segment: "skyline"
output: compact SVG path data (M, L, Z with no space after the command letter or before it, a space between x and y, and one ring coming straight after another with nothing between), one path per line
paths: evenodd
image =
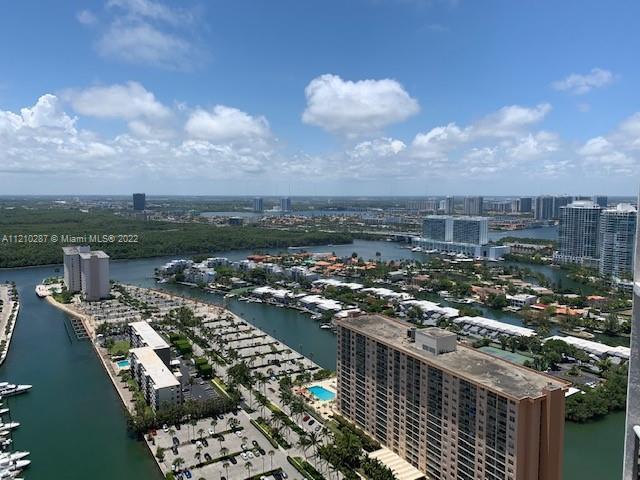
M8 5L1 27L0 58L9 66L0 78L0 168L5 194L114 195L146 190L150 195L385 196L592 194L636 196L637 187L640 105L633 87L640 79L640 72L631 59L640 42L634 25L640 6L628 1L614 6L580 2L510 5L506 2L478 5L466 1L362 0L345 5L329 1L320 9L289 2L266 6L244 1L213 5L197 1L160 3L147 0L111 0L92 4L39 5L40 15L33 18L30 2ZM27 22L35 28L17 49L12 42Z

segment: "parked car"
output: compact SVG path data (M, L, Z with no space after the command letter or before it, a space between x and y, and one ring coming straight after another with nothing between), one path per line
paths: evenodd
M211 455L207 452L206 451L204 455L205 461L210 462L212 459Z
M208 428L208 434L211 436L215 435L214 434L214 430L210 428L209 430Z
M308 423L309 427L310 426L314 425L315 421L316 420L311 419Z
M184 471L184 473L187 479L188 479L192 478L192 474L190 470L188 470L188 469Z
M254 447L259 447L259 445L257 441L256 440L252 440L252 443Z
M243 451L243 452L240 453L241 458L246 461L247 459L248 461L248 458L247 453Z
M235 456L233 456L229 458L230 463L235 464L233 465L237 464L237 460L236 460Z
M310 417L308 416L310 415L306 415L303 417L303 421L305 422L308 421Z

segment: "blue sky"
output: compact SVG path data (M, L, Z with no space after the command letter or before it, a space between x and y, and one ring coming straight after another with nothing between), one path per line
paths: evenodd
M197 1L109 0L105 1L47 2L24 1L7 3L0 18L0 170L4 193L127 193L133 190L175 194L370 194L389 195L589 193L631 194L637 191L640 142L640 67L638 63L640 6L637 2L414 0L294 1Z

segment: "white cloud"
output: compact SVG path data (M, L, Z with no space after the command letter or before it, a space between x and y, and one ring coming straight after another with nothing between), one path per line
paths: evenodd
M92 25L96 23L97 23L97 17L89 10L82 10L76 14L76 18L81 24L86 25Z
M105 86L96 86L78 90L66 90L63 95L68 100L75 111L82 115L100 118L120 118L129 120L143 117L149 119L158 119L167 118L170 114L170 110L157 100L152 92L147 91L142 85L136 82L131 81L124 84L117 84Z
M593 68L588 74L579 74L573 73L561 80L556 81L551 84L553 88L560 91L566 91L575 95L583 95L596 88L600 88L611 84L615 79L614 74L610 71L598 68Z
M209 140L213 142L228 141L259 140L265 140L271 136L268 121L262 116L254 117L238 109L221 105L217 105L211 110L198 109L191 113L185 127L187 134L194 138Z
M302 117L303 121L308 124L318 126L330 132L353 136L376 132L388 125L405 120L419 111L419 103L407 93L399 82L391 79L350 81L346 81L336 75L325 74L313 79L305 89L307 105Z
M181 37L171 33L165 32L145 22L134 23L122 22L117 21L112 24L101 39L98 45L99 52L104 56L111 57L130 63L157 66L170 69L178 69L189 68L192 63L192 46L188 41Z
M494 137L507 137L518 136L527 128L543 120L546 115L551 111L551 105L547 103L542 103L533 108L517 105L512 105L503 107L497 111L486 116L476 123L473 127L473 135L477 136Z
M147 123L147 116L159 113L136 106L133 112L125 111L117 101L109 112L88 110L90 114L126 117L140 116L128 122L129 132L108 139L94 132L75 128L76 119L62 110L60 100L54 94L42 95L33 106L22 108L19 113L0 110L0 151L3 152L0 172L16 174L40 174L42 179L63 174L68 177L89 178L150 178L211 179L234 178L261 173L277 160L277 153L272 144L267 121L262 117L254 118L236 109L225 107L216 108L210 115L216 121L205 123L207 138L192 139L154 124Z
M454 123L450 123L445 126L436 127L425 133L418 133L413 140L411 147L414 155L424 158L437 158L441 157L469 140L469 129L461 129Z
M167 23L177 25L193 22L194 18L192 13L186 10L168 7L160 3L148 0L109 0L106 5L110 8L120 8L127 16L135 18L144 18L152 20L167 22Z

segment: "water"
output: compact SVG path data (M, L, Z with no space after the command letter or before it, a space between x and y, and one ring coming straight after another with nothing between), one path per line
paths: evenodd
M488 235L489 240L495 241L505 237L530 238L536 239L551 240L558 241L558 226L550 226L548 227L533 228L510 231L490 231Z
M34 288L42 279L55 274L52 266L27 269L0 270L0 281L11 280L16 281L23 304L8 358L0 370L2 380L33 384L34 388L27 394L10 399L10 406L14 420L22 422L13 437L17 448L31 450L33 463L26 476L30 479L64 478L70 480L89 478L100 480L119 478L161 479L157 467L144 445L128 437L122 408L114 390L88 342L78 342L73 339L66 315L35 296ZM624 429L624 415L620 413L586 425L566 423L565 460L565 480L601 480L605 478L620 478ZM322 329L309 316L296 311L263 304L241 302L232 298L226 305L231 310L326 368L335 369L336 342L333 333ZM225 300L221 296L178 285L156 285L152 278L153 270L166 262L168 258L111 262L112 278L122 282L163 289L200 300L221 303ZM339 255L349 255L355 250L365 258L375 258L378 251L384 260L414 259L425 260L424 255L400 248L396 243L358 241L351 245L309 247L310 251L324 252L334 251ZM252 251L218 253L233 259L242 259ZM487 311L502 321L515 321L511 315Z
M316 385L307 388L307 390L311 392L318 400L325 401L329 401L335 399L335 394L321 386Z
M123 409L115 391L88 341L76 341L66 315L35 295L34 287L44 278L55 274L52 267L0 271L0 281L11 280L16 282L22 304L8 357L0 369L0 379L33 385L31 392L7 399L12 419L21 423L12 436L16 449L31 451L32 464L26 472L26 477L33 480L58 478L68 480L109 480L117 478L161 479L161 475L145 445L128 437Z

